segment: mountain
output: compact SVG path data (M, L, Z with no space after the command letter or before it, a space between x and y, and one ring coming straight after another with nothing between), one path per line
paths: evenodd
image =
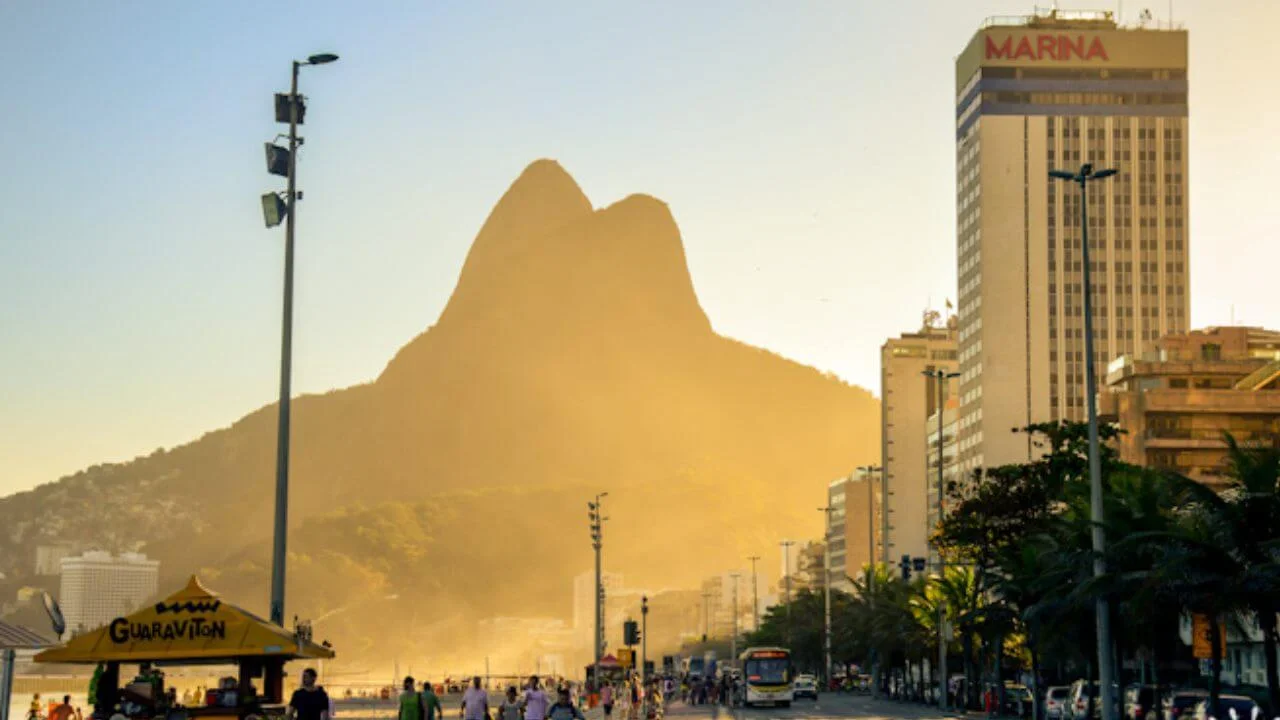
M571 577L591 564L583 502L593 493L609 490L607 541L610 567L638 583L677 585L737 565L752 552L771 557L781 536L819 534L825 482L879 457L879 405L867 391L760 349L717 335L697 300L678 227L666 204L639 194L597 210L558 163L541 159L528 167L499 201L474 241L452 296L437 324L404 345L374 382L294 400L291 491L290 611L317 616L376 593L430 599L416 609L450 618L538 612L568 615ZM35 546L58 541L81 547L139 550L161 560L166 586L201 568L212 586L252 608L265 606L274 475L276 407L272 404L186 445L121 464L101 465L0 501L0 564L6 590L30 582ZM501 581L503 593L475 580Z

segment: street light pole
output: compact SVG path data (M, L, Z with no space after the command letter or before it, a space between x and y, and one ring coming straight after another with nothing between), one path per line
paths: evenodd
M946 381L953 378L959 377L960 373L950 372L938 368L932 371L926 370L921 374L934 379L936 387L937 437L937 511L938 523L942 523L944 510L944 452L945 444L944 425ZM945 598L939 592L938 617L938 678L939 708L945 712L949 704L946 611ZM945 564L941 546L934 546L938 559L938 571L940 579L945 579Z
M1090 181L1101 180L1116 174L1116 169L1094 170L1091 163L1084 163L1078 173L1051 169L1050 177L1077 183L1080 189L1082 242L1083 302L1087 416L1088 424L1088 459L1090 486L1093 562L1093 574L1096 579L1104 576L1106 569L1104 555L1106 543L1099 445L1099 433L1096 400L1096 373L1094 351L1091 274L1088 235L1087 186ZM1115 680L1110 623L1109 600L1100 593L1095 600L1096 627L1101 708L1101 720L1116 720L1116 708L1113 684Z
M290 94L288 99L289 111L289 152L286 199L285 262L282 321L280 388L278 411L277 458L270 621L278 626L284 627L284 615L287 539L291 398L291 373L296 199L296 155L301 142L297 132L297 126L301 120L299 112L301 106L298 91L299 69L304 65L326 64L339 58L332 54L312 55L306 62L292 61Z
M609 494L604 492L596 495L593 503L588 501L592 543L595 558L595 629L593 643L594 664L592 669L594 688L599 689L599 674L604 634L603 622L604 590L602 578L602 552L603 522L608 519L603 516L602 500Z
M832 664L831 607L830 576L831 507L827 506L817 509L825 515L823 584L824 588L824 629L823 636L824 652L825 682L830 683Z
M649 611L647 596L642 596L642 604L641 611L642 617L641 640L641 660L639 673L642 686L646 680L647 664L647 616Z
M737 642L739 630L738 625L738 611L739 607L738 598L738 589L740 574L735 572L729 575L733 580L732 607L732 625L731 648L730 667L736 667L737 661Z
M792 610L791 605L791 582L790 559L790 547L794 546L796 541L788 540L780 541L780 545L783 551L784 567L784 579L786 614L786 637L788 645L790 645L792 632L791 621Z
M711 637L710 628L711 630L711 624L709 614L709 609L708 601L714 594L704 592L702 594L703 604L704 640Z
M883 469L878 466L869 465L857 467L862 473L867 486L868 504L867 516L868 538L868 562L873 568L876 564L875 541L875 515L874 488L871 477L875 473L883 473Z
M753 631L759 632L760 628L759 608L758 599L758 584L757 561L761 559L760 556L750 556L748 559L752 562L753 600Z

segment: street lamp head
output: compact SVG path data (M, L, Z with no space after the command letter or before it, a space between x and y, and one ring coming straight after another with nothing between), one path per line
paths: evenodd
M950 373L946 373L945 377L948 378L955 378L960 377L961 373L957 372L948 372Z
M1081 168L1080 172L1080 176L1087 178L1093 176L1093 167L1092 163L1084 163Z
M1093 174L1092 179L1103 179L1114 175L1118 172L1116 168L1106 169L1100 170Z
M1075 174L1071 172L1062 170L1050 170L1049 173L1050 177L1065 180L1078 180Z
M340 59L338 55L331 53L322 53L318 54L312 55L307 59L307 64L316 65L326 64L334 62Z

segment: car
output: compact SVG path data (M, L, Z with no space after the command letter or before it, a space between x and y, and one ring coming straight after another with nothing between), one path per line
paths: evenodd
M1063 715L1064 720L1098 720L1101 716L1100 700L1097 681L1076 680L1071 686L1066 708ZM1113 694L1117 699L1118 707L1120 698L1119 688L1113 686ZM1091 718L1088 711L1092 704L1092 713Z
M1149 716L1154 715L1157 687L1150 685L1131 685L1125 688L1123 700L1123 716L1125 720L1144 720Z
M798 699L806 697L818 700L818 690L816 680L813 675L797 675L793 683L793 698Z
M1065 720L1065 709L1070 693L1071 688L1066 686L1054 686L1046 689L1044 703L1046 720Z
M1176 689L1165 696L1163 703L1167 720L1176 720L1194 711L1196 705L1208 696L1207 691L1200 689Z
M1004 693L1004 712L1013 716L1027 718L1031 717L1034 709L1034 697L1030 689L1023 685L1006 682Z
M1221 695L1219 699L1217 717L1221 720L1254 720L1260 712L1260 708L1252 698L1239 695ZM1211 716L1208 710L1209 698L1203 697L1190 712L1189 717L1195 720L1208 720ZM1182 717L1187 718L1188 714L1184 713Z

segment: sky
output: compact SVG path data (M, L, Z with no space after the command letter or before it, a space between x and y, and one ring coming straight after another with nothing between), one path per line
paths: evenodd
M924 310L955 296L954 59L986 16L1030 13L1021 0L658 1L642 3L344 2L263 3L106 2L0 3L0 160L0 494L26 489L100 462L126 460L197 438L273 401L278 391L283 231L263 229L258 196L284 183L265 173L262 144L284 129L273 121L272 94L288 88L290 60L325 51L342 55L336 64L304 68L300 88L310 99L300 160L294 392L317 392L372 380L400 347L435 321L452 291L468 247L493 204L528 163L543 156L559 160L599 208L639 191L667 201L681 229L698 297L717 331L827 371L879 393L878 349L887 337L918 328ZM1192 326L1231 323L1278 326L1274 268L1280 267L1280 213L1270 172L1280 154L1280 98L1272 90L1280 57L1269 31L1280 22L1280 2L1181 0L1147 5L1160 22L1172 18L1190 29L1190 227ZM1117 9L1101 0L1059 7ZM1134 20L1143 5L1129 2L1121 19Z

